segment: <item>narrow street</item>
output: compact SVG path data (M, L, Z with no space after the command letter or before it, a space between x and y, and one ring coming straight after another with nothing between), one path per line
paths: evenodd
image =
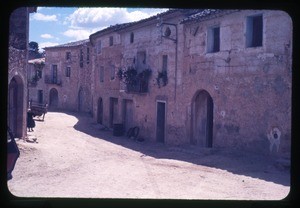
M13 179L8 182L8 188L13 195L25 197L61 197L84 198L140 198L163 199L235 199L258 200L279 200L287 196L289 192L289 170L278 168L272 157L262 158L256 155L250 156L246 153L232 152L227 152L223 150L206 150L198 151L166 146L162 144L147 141L141 142L136 142L126 137L113 137L111 131L101 130L97 124L93 122L89 115L73 113L48 112L45 117L45 121L37 121L33 132L28 132L30 141L26 142L22 140L17 141L21 153L13 173Z

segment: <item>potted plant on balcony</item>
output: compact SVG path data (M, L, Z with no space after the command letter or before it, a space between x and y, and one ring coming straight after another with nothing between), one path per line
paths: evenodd
M157 83L160 89L161 86L166 86L168 82L167 72L168 71L164 70L160 72L158 72L158 75L156 79L157 81Z

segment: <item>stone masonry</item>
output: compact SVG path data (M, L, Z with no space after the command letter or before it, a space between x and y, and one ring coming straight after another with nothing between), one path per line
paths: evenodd
M115 25L94 33L86 41L46 48L45 76L50 75L53 65L57 65L59 84L49 84L46 97L53 98L50 91L55 88L58 100L57 108L91 112L95 121L110 128L117 124L123 124L125 130L135 126L140 128L139 136L145 139L173 145L183 145L188 144L206 148L214 147L223 148L237 148L251 150L261 153L289 154L291 139L291 91L292 69L292 22L288 14L282 11L268 10L195 10L173 9L149 18L135 22ZM71 66L71 78L65 77L65 68ZM71 62L66 61L66 52L71 52ZM83 67L80 67L81 51L83 48ZM87 47L90 54L90 63L87 65ZM269 146L274 143L278 148L278 152ZM281 132L271 133L277 128Z

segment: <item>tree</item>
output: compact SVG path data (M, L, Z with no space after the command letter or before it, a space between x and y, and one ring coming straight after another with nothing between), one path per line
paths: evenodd
M43 57L43 54L39 52L39 46L37 42L32 41L30 42L29 43L29 59L32 59L39 58Z

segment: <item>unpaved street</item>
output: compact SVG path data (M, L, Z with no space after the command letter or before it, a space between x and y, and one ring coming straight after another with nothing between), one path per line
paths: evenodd
M289 170L277 167L276 162L271 156L263 158L259 156L238 152L230 152L223 150L200 150L170 147L157 143L147 141L141 142L136 142L125 137L113 137L111 131L100 130L99 126L87 115L52 112L48 112L45 117L45 121L36 121L36 127L33 132L29 132L30 139L37 138L37 142L25 142L21 140L17 141L21 154L13 173L13 179L8 182L8 187L11 193L18 196L33 197L60 197L117 198L190 199L253 199L258 200L265 199L278 200L286 197L289 192Z

